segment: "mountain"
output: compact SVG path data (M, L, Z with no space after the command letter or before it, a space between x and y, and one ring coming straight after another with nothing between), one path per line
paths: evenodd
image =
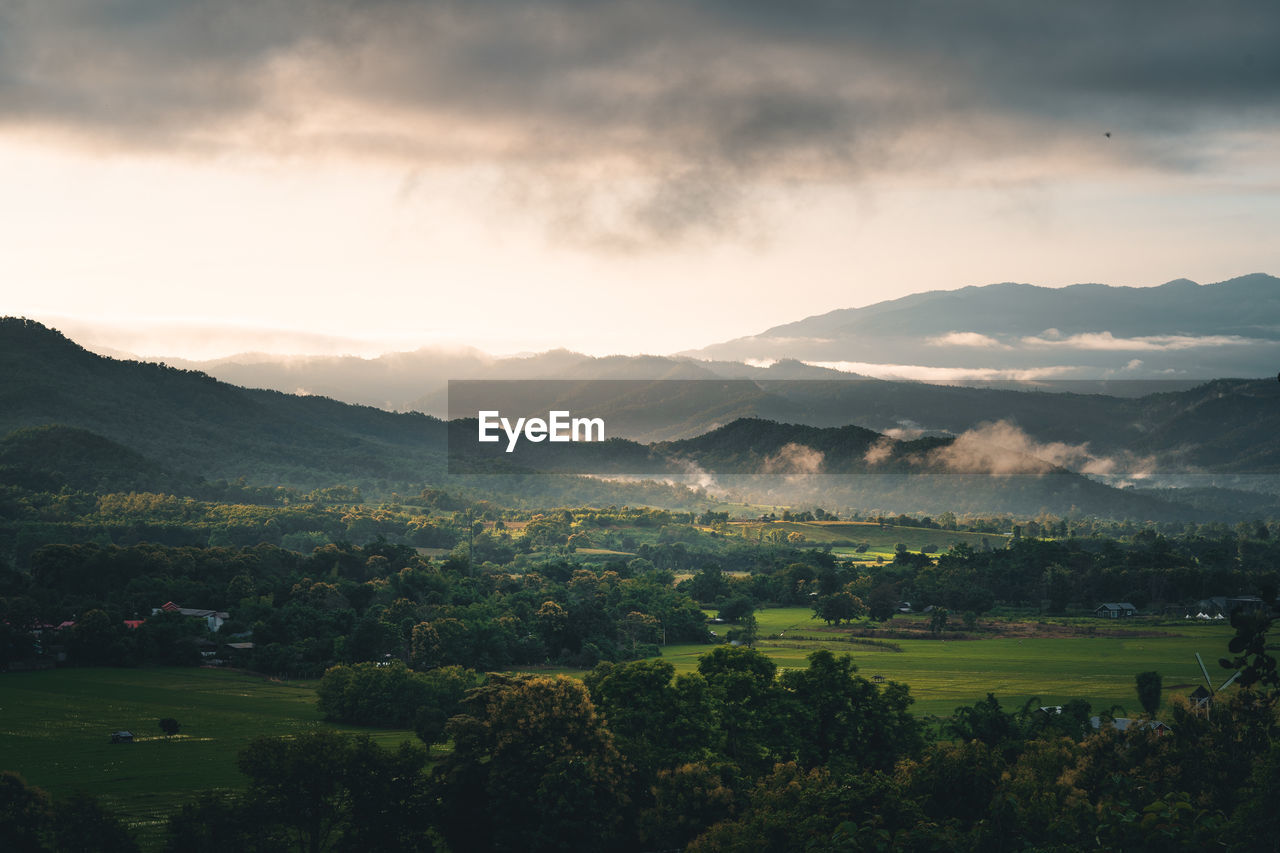
M31 321L3 317L0 321L0 436L22 428L54 424L86 430L129 449L165 471L182 471L206 479L245 477L255 483L313 488L338 483L394 484L422 482L437 476L444 466L444 430L441 420L349 405L328 399L241 388L220 382L202 373L160 365L110 359L90 353L59 333Z
M716 378L717 372L692 360L649 356L614 356L598 358L561 349L531 355L496 358L472 349L423 348L413 352L388 354L370 359L348 356L275 356L263 354L243 354L227 358L201 362L165 359L170 365L204 372L221 380L241 386L273 389L289 393L325 396L355 404L373 406L393 411L417 411L442 417L447 413L447 383L451 380L576 379L680 379Z
M1182 278L1157 287L1138 288L1085 283L1057 289L1010 283L922 293L861 308L843 309L779 325L754 335L671 356L590 356L562 349L511 357L493 357L472 348L429 348L371 358L244 354L205 363L168 359L171 366L196 370L235 385L319 396L394 411L415 411L446 418L449 380L666 380L670 379L827 380L859 378L855 375L961 377L965 384L1024 391L1031 383L1040 389L1132 397L1185 389L1214 378L1273 376L1280 362L1280 278L1258 273L1206 286ZM731 416L759 416L818 425L845 423L830 414L831 404L820 399L815 406L733 411ZM709 413L665 434L639 429L625 434L644 441L684 437L728 421ZM896 428L892 423L864 424L879 429Z
M479 445L475 440L475 420L450 421L451 470L475 472L550 472L679 479L762 505L813 504L894 511L1026 513L1044 511L1062 515L1082 513L1159 520L1220 518L1209 499L1201 499L1198 511L1177 502L1176 492L1150 494L1107 486L1015 448L976 445L962 436L897 440L857 426L823 428L742 417L704 434L683 440L645 445L624 439L584 444L519 443L511 452L498 445Z
M20 487L26 490L56 492L65 487L74 490L99 493L129 492L188 493L199 486L198 478L191 475L169 471L127 447L86 430L59 425L19 428L0 439L0 484Z
M611 436L646 442L676 441L706 434L741 417L816 427L856 426L893 437L958 436L968 441L1001 442L1073 470L1123 481L1208 486L1241 486L1280 494L1280 447L1272 438L1280 429L1280 384L1273 380L1215 380L1187 389L1130 397L941 385L843 377L837 380L740 379L736 380L581 382L558 380L500 383L455 383L455 414L474 417L481 398L504 411L543 412L556 408L605 418Z
M325 398L235 387L195 371L97 356L37 322L0 318L0 437L0 483L45 488L191 490L192 484L220 479L312 489L344 482L381 495L447 483L515 501L688 502L689 495L612 482L615 476L635 473L734 490L777 505L807 495L839 496L843 504L910 510L950 503L955 510L1029 512L1045 509L1174 518L1181 512L1169 492L1142 494L1097 482L1196 486L1206 507L1219 496L1237 505L1249 497L1215 493L1212 487L1241 487L1279 494L1280 452L1273 439L1280 427L1280 385L1273 380L1216 380L1193 389L1134 398L953 387L873 380L565 380L505 384L535 403L551 388L556 406L575 407L655 435L665 431L680 434L636 442L614 431L599 445L540 445L542 451L507 455L499 442L463 458L447 455L476 430L475 420L444 421L418 413L394 413ZM565 472L606 475L593 481L562 477ZM616 361L617 375L629 376L630 361Z
M760 333L681 354L704 360L756 361L787 358L824 363L866 363L997 370L1037 370L1041 375L1067 378L1111 375L1116 378L1253 377L1274 375L1280 354L1280 279L1259 272L1206 286L1182 278L1150 289L1087 284L1056 288L1010 283L922 293L861 308L842 309L773 327Z

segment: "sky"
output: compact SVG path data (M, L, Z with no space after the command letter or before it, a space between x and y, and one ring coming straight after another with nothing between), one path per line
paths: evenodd
M87 344L145 355L208 358L248 350L366 355L443 344L507 353L563 347L593 354L677 352L760 331L780 323L920 292L1008 281L1054 286L1085 282L1148 287L1183 277L1208 284L1252 272L1280 273L1280 5L1270 1L1017 3L1005 1L690 0L0 0L0 314L35 317Z

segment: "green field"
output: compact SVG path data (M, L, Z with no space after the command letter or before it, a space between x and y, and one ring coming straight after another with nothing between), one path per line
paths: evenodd
M153 848L162 838L165 817L201 789L243 787L244 779L235 766L236 754L256 736L290 734L323 725L316 709L314 688L307 684L273 682L258 676L223 670L179 668L119 669L82 669L0 674L0 769L17 771L29 782L58 796L80 789L101 797L105 807L121 816L144 845ZM415 736L407 731L381 731L334 726L346 731L367 732L386 747ZM175 717L182 727L177 737L165 738L157 725L160 717ZM121 729L134 732L135 744L110 744L109 733Z
M56 796L81 789L101 797L106 807L123 817L145 847L154 849L162 839L165 817L196 792L211 788L239 788L245 783L235 766L236 753L255 736L291 734L321 725L312 684L275 682L235 671L184 668L80 669L0 674L0 769L15 770ZM759 647L782 667L801 668L816 647L852 655L863 676L881 675L910 686L916 713L943 716L994 691L1006 709L1016 709L1034 695L1047 705L1084 697L1098 710L1117 703L1131 713L1139 712L1133 676L1143 670L1157 670L1164 676L1166 704L1171 693L1185 694L1203 681L1193 654L1202 653L1219 683L1221 671L1212 663L1225 654L1231 628L1220 624L1098 626L1109 629L1149 628L1178 634L1170 637L1105 637L949 640L892 639L900 651L824 638L823 626L806 607L758 610ZM680 671L692 671L708 645L664 646L662 655ZM385 747L413 738L412 732L334 727L353 732L367 731ZM180 735L167 740L156 725L159 717L176 717L183 726ZM126 728L140 738L133 745L111 745L108 734Z
M954 531L917 527L881 526L874 522L809 522L776 521L767 523L753 522L735 523L731 525L738 533L750 539L762 532L780 531L802 533L807 544L818 545L841 541L867 542L870 546L867 552L859 554L849 547L835 547L832 551L846 558L869 559L894 555L898 543L903 545L910 551L918 551L929 546L942 553L953 545L963 543L979 549L984 539L993 548L1003 548L1010 537L1006 534Z
M760 640L755 644L781 667L804 668L808 654L820 647L852 656L863 676L879 675L908 685L916 702L913 708L917 713L947 716L959 705L973 703L993 691L1007 709L1018 707L1035 695L1045 704L1059 704L1071 698L1085 698L1097 709L1119 704L1130 713L1139 713L1133 678L1140 671L1155 670L1163 675L1166 705L1171 693L1187 694L1204 681L1193 654L1200 652L1218 684L1226 678L1214 662L1225 655L1232 628L1221 624L1199 624L1150 626L1139 623L1122 626L1095 621L1099 628L1135 631L1133 637L1007 638L961 640L892 639L902 651L832 640L788 639L785 633L810 638L823 635L824 624L807 608L781 608L756 611ZM663 648L663 657L681 671L693 671L706 645L671 645ZM1136 635L1140 627L1176 633L1178 636L1147 638Z

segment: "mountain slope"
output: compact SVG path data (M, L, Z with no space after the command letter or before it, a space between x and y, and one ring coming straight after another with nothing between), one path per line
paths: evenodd
M219 382L204 374L158 365L113 360L94 355L41 324L8 318L0 319L0 435L25 427L58 424L87 430L118 443L170 470L184 470L208 479L245 477L253 483L311 486L353 481L422 482L443 469L444 425L436 419L348 405L324 398L291 396L272 391L248 390Z
M198 483L195 477L169 471L123 445L82 429L57 425L17 429L0 439L0 483L32 491L59 492L63 487L86 492L142 492L183 493L196 488Z
M1152 289L1086 284L1055 288L1010 283L922 293L857 309L841 309L768 329L761 333L683 353L696 358L730 360L795 358L807 361L848 362L999 369L1078 368L1058 375L1098 376L1101 368L1134 378L1179 375L1200 377L1273 375L1280 348L1280 278L1258 273L1215 284L1200 285L1182 278Z

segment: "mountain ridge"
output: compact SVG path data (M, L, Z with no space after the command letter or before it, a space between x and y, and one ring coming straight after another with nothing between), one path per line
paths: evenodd
M830 378L832 374L974 382L978 380L1107 380L1138 379L1204 381L1225 376L1248 377L1273 376L1280 365L1280 279L1262 272L1202 285L1182 277L1152 288L1083 283L1058 288L1008 282L918 293L857 308L841 308L776 325L758 333L668 355L592 356L563 348L499 358L468 347L427 347L370 358L351 356L280 356L242 354L204 362L166 359L172 366L200 371L236 385L325 396L356 404L446 416L446 384L451 379L608 378L776 378L784 371L792 378Z

